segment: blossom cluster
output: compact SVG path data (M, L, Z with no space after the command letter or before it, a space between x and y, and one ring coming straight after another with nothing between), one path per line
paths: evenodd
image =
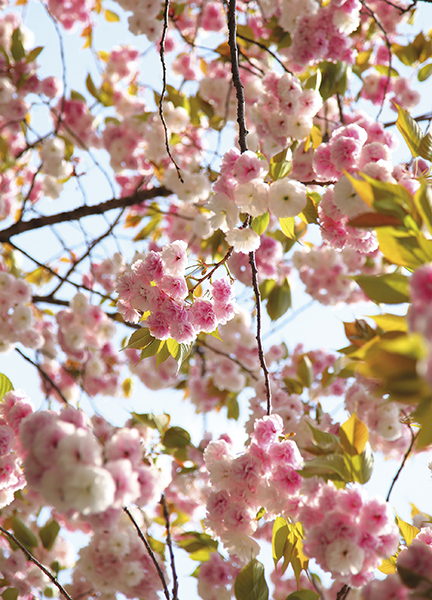
M2 508L10 504L14 499L14 492L23 488L27 484L21 470L23 455L22 448L17 438L20 425L23 419L33 412L33 408L24 392L20 390L7 392L3 397L0 407L0 507Z
M389 575L384 580L374 580L363 588L362 593L365 600L389 600L395 598L399 600L408 600L412 598L426 598L430 591L432 584L432 533L429 526L421 529L409 546L402 548L397 558L396 565L397 572Z
M338 489L331 483L323 484L311 481L310 490L303 489L305 496L298 513L305 530L304 551L310 558L314 558L321 567L339 581L355 588L362 587L372 579L374 569L382 562L383 558L387 558L397 550L399 543L399 533L392 516L389 505L379 498L367 498L363 489L355 483L350 489Z
M25 477L29 485L43 497L46 502L71 518L84 518L99 517L91 522L94 528L115 521L124 505L135 502L145 505L156 501L160 496L161 482L158 470L144 461L145 449L138 429L130 427L114 428L99 418L89 421L83 412L67 407L59 413L40 411L29 415L21 423L19 429L19 440L26 454L23 465Z
M35 349L40 348L43 344L43 338L37 328L33 309L30 304L32 299L32 293L31 286L25 280L16 278L14 275L5 271L0 271L0 351L6 351L13 347L17 343L22 343L24 346Z
M167 245L160 252L150 251L135 259L126 273L119 277L117 289L119 295L117 306L124 319L135 324L145 315L145 323L154 337L161 340L171 338L181 343L192 343L200 332L210 333L216 330L218 324L227 323L236 313L236 305L233 298L231 286L226 279L215 280L211 285L211 300L200 298L194 298L192 303L185 302L190 294L185 273L187 265L186 242L178 241Z
M425 338L430 346L432 342L432 265L429 264L419 267L411 277L410 282L411 304L407 316L408 324L411 331L421 333ZM430 351L423 367L425 377L430 384L432 384L432 354Z
M302 479L296 470L301 468L303 461L295 442L283 437L283 420L277 415L263 417L255 422L250 444L242 455L234 457L230 441L220 439L209 444L204 452L204 460L209 473L212 490L208 496L206 526L219 537L230 553L236 555L241 561L246 561L258 553L259 547L251 537L258 527L257 514L262 506L268 515L282 515L292 518L297 517Z

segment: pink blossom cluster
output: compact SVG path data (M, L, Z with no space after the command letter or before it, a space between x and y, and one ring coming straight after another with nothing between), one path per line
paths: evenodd
M151 390L158 390L173 387L180 381L180 375L178 372L178 363L171 357L157 366L157 356L149 357L144 360L140 361L140 352L131 348L124 350L128 360L129 368L132 374L136 375L147 388Z
M259 546L251 537L258 527L257 514L262 506L268 515L282 515L292 518L296 518L300 501L300 492L302 480L296 470L301 468L303 462L296 444L292 441L283 437L283 420L277 415L263 417L255 422L250 444L242 455L234 457L231 444L223 438L211 443L207 447L204 454L205 463L209 472L212 489L208 497L206 527L219 537L227 550L238 557L240 561L247 561L258 552Z
M98 393L109 395L115 395L118 389L119 381L119 369L121 362L117 351L111 341L115 333L115 325L100 306L92 305L84 294L80 292L75 295L70 302L70 307L57 313L56 318L58 327L57 334L57 341L70 362L69 371L76 376L71 378L79 382L88 394L92 396ZM62 388L62 375L58 372L62 370L56 359L55 336L50 328L45 327L43 331L45 339L44 351L46 368L56 383Z
M151 251L136 258L126 273L119 277L117 289L119 295L117 306L125 321L136 323L146 314L145 324L155 338L163 340L171 338L182 343L192 343L200 332L210 333L216 330L217 326L225 323L233 317L237 309L232 293L232 288L227 279L217 279L211 285L211 299L193 298L192 302L186 300L190 294L185 273L188 261L186 252L187 244L181 240L167 245L159 252Z
M360 22L360 12L361 4L356 0L341 1L337 0L332 0L329 4L321 7L313 13L309 13L299 16L295 24L295 28L292 34L292 43L289 50L289 58L300 72L307 65L313 64L322 61L353 63L355 54L352 48L352 41L349 36L358 26Z
M239 567L235 566L231 560L224 560L219 552L213 552L208 561L201 564L198 573L198 585L197 589L199 596L205 600L228 600L232 597L233 591L233 584L240 570Z
M116 252L112 257L106 259L99 263L92 263L91 268L91 272L83 277L83 283L86 287L93 288L94 283L98 283L105 290L107 294L112 294L115 290L118 277L124 272L126 265L125 259L120 253Z
M310 558L314 558L325 571L330 572L335 579L354 588L360 588L372 579L374 569L397 550L399 543L399 532L387 503L379 497L368 499L363 489L357 483L348 489L338 489L330 482L324 484L311 480L308 490L304 490L305 497L299 511L299 515L305 531L304 551Z
M352 275L358 274L368 269L365 255L348 247L338 251L327 245L296 251L293 255L293 265L297 268L301 280L306 287L306 292L314 299L325 305L332 305L342 302L349 304L365 300L365 296L352 279Z
M383 580L375 580L371 582L362 589L362 596L366 600L406 600L417 598L428 598L432 585L432 530L428 527L422 528L410 545L401 549L397 559L396 566L397 572L389 575Z
M68 588L73 597L95 597L95 590L100 598L113 597L117 591L127 598L145 598L149 600L158 600L158 593L162 587L160 579L155 566L146 549L126 515L122 515L114 528L107 531L97 531L92 537L89 544L80 550L79 556L73 576L73 582Z
M414 108L420 101L421 97L419 92L411 87L409 80L403 77L396 77L389 80L387 75L382 75L374 72L364 77L363 83L361 91L361 96L366 99L377 105L381 105L390 94L393 94L390 99L393 110L397 110L395 105L398 105L408 111Z
M33 349L39 349L43 344L43 338L38 330L36 323L35 315L31 305L32 295L31 287L25 280L17 278L10 273L0 270L0 351L6 351L12 348L18 343Z
M407 318L409 327L411 331L422 333L430 346L432 343L432 264L426 264L418 268L413 274L410 280L410 286L411 304L408 311ZM428 382L432 384L432 353L429 353L424 365L424 374Z
M84 413L68 406L59 413L44 411L30 414L20 424L19 439L26 454L23 465L25 478L30 486L39 493L46 502L71 518L92 519L93 528L112 522L119 516L122 506L135 502L144 505L154 502L160 497L161 485L159 473L154 467L144 461L144 448L139 430L133 427L116 428L103 426L99 419L94 425L88 421ZM103 431L103 439L97 436Z
M14 498L14 492L25 487L26 481L23 476L21 467L23 456L22 448L17 438L20 424L24 418L33 412L33 408L24 392L21 389L16 391L10 391L5 394L0 404L0 507L3 508L13 502Z
M344 170L352 173L359 170L376 179L387 181L395 181L392 177L393 165L389 147L383 134L382 125L378 124L374 127L369 126L369 122L360 120L341 127L333 131L329 142L320 144L314 154L314 168L318 179L326 181L338 181L335 187L335 196L337 196L337 189ZM350 198L348 203L341 198L340 202L336 197L335 204L343 213L351 217L361 214L359 211L367 212L367 207L359 203L357 199L355 205ZM350 209L344 210L345 206Z
M309 135L313 124L313 118L322 107L322 100L320 94L312 89L303 89L299 80L289 73L280 74L275 71L271 71L262 78L262 88L257 99L250 112L251 120L255 126L258 137L261 141L261 150L266 156L271 157L286 148L290 141L302 140Z
M269 236L262 235L260 238L260 245L255 253L255 260L258 273L258 280L261 282L266 279L274 279L280 286L291 271L289 264L283 259L283 248L281 242ZM229 261L229 266L236 279L245 285L250 286L252 281L252 273L248 255L240 252L234 252Z
M128 18L128 24L130 32L137 36L144 34L150 42L158 42L162 33L163 22L157 18L163 8L163 4L161 0L146 0L138 5L132 0L120 0L118 3L124 10L132 13Z
M61 100L58 104L55 110L52 111L52 120L56 126L60 114L61 120L59 129L59 133L74 145L85 148L99 148L101 144L100 138L96 130L94 123L94 118L90 111L88 106L84 99L71 99L67 100Z
M220 340L213 338L207 341L205 347L200 348L200 352L194 355L188 374L188 387L191 402L195 405L197 412L208 412L225 405L230 398L239 394L246 386L251 384L250 374L259 375L259 365L255 339L251 329L251 319L249 314L241 310L227 323L219 327ZM233 360L236 356L241 358Z
M50 11L66 30L72 30L78 22L86 25L90 24L91 11L95 8L96 4L94 0L64 0L60 2L57 0L48 0L48 7Z
M401 411L409 407L400 403L390 402L383 399L381 394L374 395L378 383L358 377L355 382L348 388L345 398L345 406L349 413L354 413L367 425L369 432L369 441L373 450L382 452L387 457L397 460L401 459L405 453L411 440L409 429L400 422L403 416Z

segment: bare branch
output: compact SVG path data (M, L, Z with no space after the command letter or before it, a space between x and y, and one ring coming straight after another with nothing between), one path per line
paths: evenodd
M147 190L142 190L132 195L120 198L113 198L105 202L96 205L90 206L83 205L73 210L52 215L44 216L25 221L18 222L6 229L0 232L0 243L7 243L14 236L32 230L60 223L75 221L88 216L102 214L110 210L127 207L144 202L157 197L167 197L173 193L165 187L160 187Z
M171 568L173 579L173 583L172 594L173 600L178 600L178 579L175 566L175 561L170 530L169 513L164 493L161 497L161 504L165 521L166 527L167 544L168 546L170 557Z
M29 561L33 562L51 581L57 588L64 597L68 600L74 600L61 584L58 581L54 575L41 563L34 557L31 553L12 533L0 526L0 531L10 540L20 548L27 557Z
M144 534L131 513L127 507L122 508L131 521L137 532L138 536L143 543L157 571L159 577L161 581L166 599L170 600L169 592L165 578L163 573L158 562L157 563L156 557L151 547Z

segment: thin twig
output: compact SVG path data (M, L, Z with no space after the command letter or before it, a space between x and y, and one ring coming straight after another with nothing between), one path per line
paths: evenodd
M337 594L336 600L345 600L351 588L346 584L344 584Z
M178 600L178 578L175 565L175 560L170 530L169 513L164 493L163 495L162 493L160 502L162 507L166 526L167 545L168 545L173 582L172 594L173 600Z
M275 59L285 72L292 74L292 72L287 68L276 54L272 51L264 44L252 39L240 34L237 31L237 36L238 38L248 42L257 46L266 52Z
M412 450L419 433L414 434L410 425L407 425L410 431L411 435L411 442L407 450L404 455L403 459L400 466L393 479L388 492L386 499L388 503L393 489L393 488L401 473L410 454Z
M258 379L255 373L250 369L246 367L237 359L232 357L230 354L217 349L208 344L204 341L198 338L195 343L197 345L207 349L214 353L225 357L229 359L236 364L256 381Z
M163 588L165 597L170 600L169 592L165 578L160 566L156 559L155 555L151 547L144 534L131 513L127 507L122 508L131 521L137 532L138 536L143 543L157 571L159 577L161 581Z
M26 556L27 556L28 560L34 563L51 581L57 588L64 597L68 600L74 600L70 595L51 572L30 553L30 552L12 533L0 526L0 531L23 551Z
M70 403L68 401L62 392L56 384L52 379L42 368L39 364L31 359L20 350L17 348L14 350L25 360L31 364L37 369L41 376L58 394L63 402L67 405ZM47 394L50 392L47 390Z
M219 267L227 262L227 261L231 256L233 252L233 247L230 247L222 259L217 263L215 265L211 270L198 280L196 284L189 290L189 293L192 294L202 282L210 278L213 274Z
M172 154L170 149L168 128L163 113L163 103L164 97L167 87L167 74L164 53L165 55L165 43L168 26L169 0L165 0L163 15L163 27L162 36L160 42L160 58L162 69L162 90L159 102L159 114L164 129L165 137L165 145L167 153L176 170L179 180L184 183L181 173L181 171Z
M256 265L255 256L255 252L249 252L249 262L251 266L252 274L252 282L256 300L257 320L257 328L256 337L258 348L259 361L264 375L267 404L267 415L271 415L271 402L272 398L271 394L270 379L269 372L266 363L262 341L261 336L262 314L260 293L258 283L258 273Z

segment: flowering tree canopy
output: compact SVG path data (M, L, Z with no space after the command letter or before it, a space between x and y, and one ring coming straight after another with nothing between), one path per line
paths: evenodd
M185 600L177 566L187 555L199 598L206 600L376 600L432 598L432 517L414 508L413 524L396 517L390 494L409 456L432 447L432 134L426 131L432 113L422 115L418 105L432 70L432 31L423 31L416 0L117 0L0 1L0 351L32 365L40 381L39 391L5 368L0 378L0 594L3 600L57 597L73 600L112 600L118 593L124 598ZM373 315L344 323L346 347L308 349L283 334L284 316L291 317L291 288L326 307L369 301ZM386 499L369 496L365 489L378 454L400 461ZM136 387L142 391L139 406L121 425L98 411L96 399L116 397L120 408ZM150 410L148 398L159 390L179 400L173 415ZM191 405L210 431L175 422L182 402ZM239 439L213 434L211 425L215 415L238 423ZM266 344L265 334L273 325L281 330L277 344ZM337 413L328 408L335 397L344 408ZM398 142L402 158L394 158Z

